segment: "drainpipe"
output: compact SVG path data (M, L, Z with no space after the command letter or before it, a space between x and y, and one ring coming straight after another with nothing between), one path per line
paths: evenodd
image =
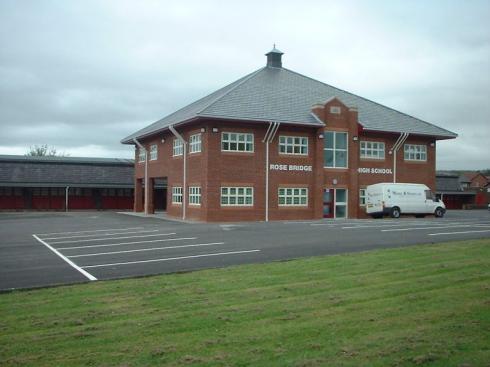
M177 139L181 141L183 145L183 185L182 196L183 194L182 201L182 219L185 220L186 218L186 201L187 203L186 196L187 191L186 182L186 168L187 148L187 144L183 137L177 132L173 126L174 125L169 125L169 129Z
M409 133L402 133L395 143L391 151L393 152L393 183L396 183L396 177L397 157L397 152L407 139L409 135Z
M148 207L149 209L149 192L148 188L149 188L148 167L148 152L146 148L135 138L133 140L140 150L143 150L145 154L145 167L144 174L145 192L144 196L145 200L144 205L144 211L145 215L149 215Z
M65 191L65 212L68 212L69 196L69 190L70 186L66 186Z
M269 122L269 126L262 142L265 143L266 153L266 159L265 174L266 178L265 187L265 221L268 222L269 220L269 144L273 139L279 127L280 123L276 122Z

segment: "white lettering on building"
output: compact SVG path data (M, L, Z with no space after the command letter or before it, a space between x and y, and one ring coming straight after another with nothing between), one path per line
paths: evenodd
M312 166L310 165L296 165L276 164L270 164L269 170L286 171L295 171L312 172Z
M392 170L389 168L375 168L365 167L361 167L359 168L358 169L358 173L369 174L392 174Z

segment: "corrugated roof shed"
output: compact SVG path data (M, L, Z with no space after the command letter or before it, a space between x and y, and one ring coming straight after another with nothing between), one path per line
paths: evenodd
M62 186L85 187L133 187L134 183L134 160L124 159L96 158L61 157L38 157L18 156L0 155L0 186Z

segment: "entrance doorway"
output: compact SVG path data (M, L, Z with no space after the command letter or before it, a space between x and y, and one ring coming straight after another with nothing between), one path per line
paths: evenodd
M347 218L347 206L348 200L347 193L347 189L326 188L328 189L324 189L323 196L323 218Z

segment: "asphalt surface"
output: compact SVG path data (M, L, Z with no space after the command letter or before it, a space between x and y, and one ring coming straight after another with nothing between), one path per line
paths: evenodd
M119 278L185 271L250 263L258 263L312 256L343 253L465 239L490 238L490 212L485 210L470 211L449 211L444 218L427 217L418 219L409 217L399 219L294 221L212 224L174 222L160 219L136 217L110 212L83 212L61 213L44 212L0 213L0 290L38 287Z

